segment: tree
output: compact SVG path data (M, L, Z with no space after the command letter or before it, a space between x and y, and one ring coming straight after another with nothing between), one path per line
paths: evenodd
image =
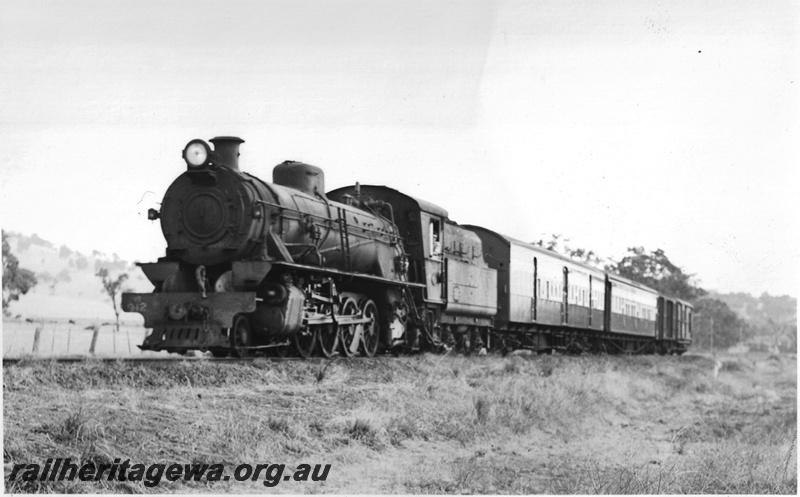
M609 269L624 277L643 284L656 290L665 295L689 301L693 301L707 293L704 289L697 286L692 282L694 275L685 273L681 268L671 262L662 249L658 249L648 254L643 247L633 247L628 249L628 254L620 262L611 265Z
M540 240L532 242L532 244L553 252L566 256L576 261L595 267L603 269L605 260L593 251L580 248L573 248L569 245L570 239L564 237L560 234L554 234L549 241Z
M78 270L82 271L88 268L88 263L87 259L83 256L79 254L78 253L78 257L76 261L76 266Z
M56 279L61 282L71 282L72 280L69 270L67 268L63 268L55 277Z
M72 252L66 245L62 245L60 248L59 253L59 257L63 259L69 257L72 253Z
M739 343L743 343L753 335L753 329L733 311L728 306L725 302L712 298L700 298L694 302L694 314L693 341L698 348L711 348L713 332L713 349L726 348Z
M117 296L122 289L122 285L128 278L128 273L121 273L115 280L110 276L108 269L102 267L95 275L101 278L104 290L110 298L112 303L116 318L115 328L114 351L116 354L116 335L119 331L119 319L120 309L117 303Z
M9 315L9 308L11 301L17 301L20 295L24 295L37 284L37 280L33 272L27 269L19 267L18 259L11 252L10 246L7 240L6 233L2 230L2 253L3 265L2 288L2 306L4 315Z

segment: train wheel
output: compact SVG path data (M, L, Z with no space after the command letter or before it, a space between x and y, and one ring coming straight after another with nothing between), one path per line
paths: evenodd
M312 329L303 329L294 334L294 347L296 351L302 358L307 359L313 354L317 340L317 333Z
M457 350L459 350L462 354L467 355L471 354L472 350L472 343L470 335L470 330L466 331L468 332L460 333L457 340L458 344Z
M350 324L346 324L339 327L339 336L340 350L342 354L347 357L352 357L358 350L359 341L357 338L357 332L360 325ZM343 317L348 316L357 316L359 312L358 307L352 298L349 298L342 304L339 315Z
M318 325L317 331L319 350L322 355L326 358L329 358L336 354L339 343L339 333L334 323ZM326 305L323 310L327 317L331 317L333 311L331 305Z
M436 327L435 318L434 314L430 311L422 312L423 316L424 327L427 331L427 334L424 329L419 332L419 340L420 350L435 351L443 345L442 338L442 333L440 328ZM452 338L452 334L448 336Z
M229 353L228 349L222 348L211 348L213 349L209 349L209 351L212 355L213 357L218 358L223 358L228 357Z
M251 350L246 348L252 345L252 336L249 321L244 315L238 315L234 317L233 326L230 331L230 341L232 349L232 356L240 358L245 358L251 356Z
M376 304L371 300L368 299L361 302L360 308L363 318L372 320L363 324L363 331L360 349L363 356L372 357L377 353L379 342L379 318Z

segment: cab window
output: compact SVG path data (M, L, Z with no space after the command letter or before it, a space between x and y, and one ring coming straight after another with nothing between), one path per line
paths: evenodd
M429 232L431 252L431 256L439 255L442 253L441 230L441 225L440 221L435 219L431 219L429 225Z

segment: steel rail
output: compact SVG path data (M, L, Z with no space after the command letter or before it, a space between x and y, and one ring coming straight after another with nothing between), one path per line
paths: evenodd
M309 361L313 363L316 358L320 360L317 362L329 361L321 357L305 359L298 357L265 357L231 358L193 357L144 357L140 358L130 357L93 357L75 356L73 357L28 357L6 358L2 359L3 367L14 365L21 363L28 364L36 364L52 362L59 363L86 363L97 362L106 363L121 362L125 363L158 364L189 362L222 363L251 363L255 361L264 362L282 362Z

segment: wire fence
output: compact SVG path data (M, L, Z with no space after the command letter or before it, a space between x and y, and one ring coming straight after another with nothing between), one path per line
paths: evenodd
M102 357L129 357L160 356L165 353L143 352L138 347L144 339L148 331L140 325L121 323L118 333L114 323L95 321L45 321L41 320L9 321L3 320L3 358L11 358L31 356L36 357L95 356Z

